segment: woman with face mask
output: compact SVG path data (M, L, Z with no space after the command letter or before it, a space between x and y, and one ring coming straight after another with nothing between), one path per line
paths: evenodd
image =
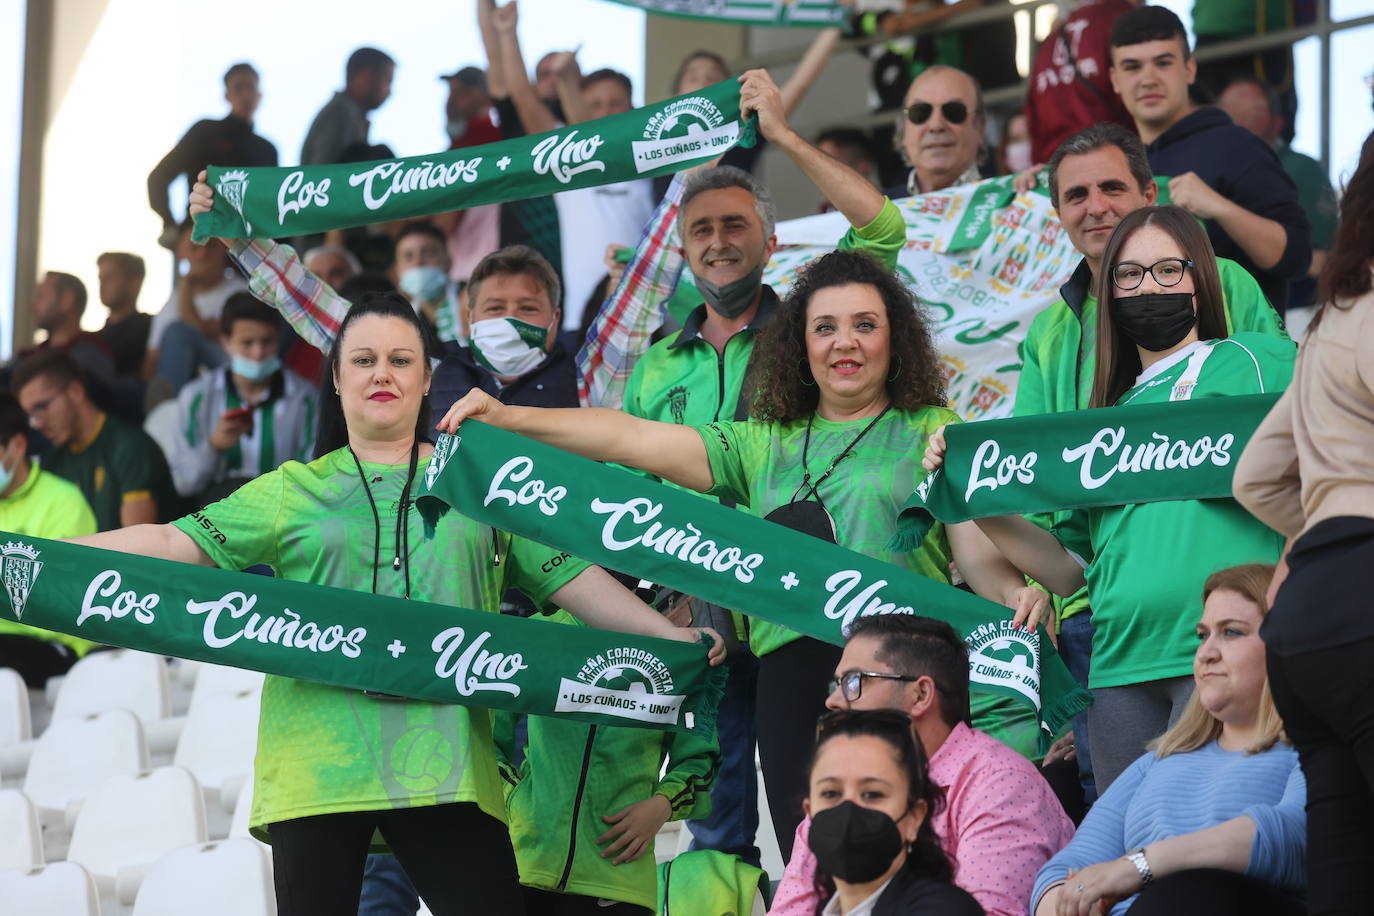
M939 527L914 551L888 550L898 510L923 475L918 462L926 439L936 428L959 418L945 406L943 374L924 319L903 281L865 254L839 251L808 264L757 340L751 372L753 420L696 427L644 420L612 409L544 410L507 406L475 390L452 407L439 428L452 432L469 416L589 457L640 469L673 483L733 501L754 514L948 584L951 558L976 593L1025 613L1046 603L1045 593L1027 587L1021 574L969 523ZM824 708L827 684L842 650L762 619L751 618L748 639L759 664L756 716L759 750L770 811L786 859L801 814L812 725ZM972 711L977 727L1033 752L1037 729L1034 718L1012 719L1007 700L979 695Z
M1070 595L1087 581L1095 629L1089 685L1095 697L1089 715L1094 775L1099 790L1107 788L1153 738L1178 719L1191 692L1190 668L1193 644L1190 622L1182 612L1211 570L1254 560L1275 561L1283 540L1230 499L1164 501L1076 512L1050 534L1017 515L980 519L977 523L1018 567L1059 594ZM1228 334L1215 255L1197 219L1178 207L1148 207L1133 212L1118 225L1105 248L1096 294L1108 307L1098 309L1097 362L1091 407L1121 406L1281 392L1291 380L1296 349L1292 342L1256 333ZM944 439L937 433L924 463L929 471L943 463Z
M942 791L928 779L927 760L913 734L910 716L898 710L842 710L828 713L819 720L816 745L809 768L809 790L804 805L813 823L807 840L818 861L817 884L825 904L817 916L893 916L910 913L933 916L976 916L984 911L970 894L951 883L952 868L931 826L930 817L944 801Z
M430 539L413 502L434 450L428 438L432 340L411 305L399 294L367 294L350 308L340 325L321 390L315 461L285 463L196 514L166 525L135 526L77 539L80 544L236 571L263 562L282 578L496 613L502 589L518 586L538 602L556 604L595 626L678 640L697 640L699 631L677 629L618 585L605 571L575 561L549 564L561 551L508 536L454 512L446 514ZM432 703L269 675L263 693L250 826L256 837L272 845L278 911L284 915L353 913L358 910L364 859L377 834L391 849L433 913L524 913L505 812L488 709ZM436 765L417 780L411 756L418 744Z
M1034 916L1170 916L1200 912L1215 916L1300 916L1308 910L1298 898L1306 884L1306 783L1270 693L1266 672L1266 649L1260 633L1273 566L1251 563L1210 574L1203 587L1204 612L1195 625L1192 694L1180 718L1107 790L1087 815L1074 838L1039 871L1031 902Z

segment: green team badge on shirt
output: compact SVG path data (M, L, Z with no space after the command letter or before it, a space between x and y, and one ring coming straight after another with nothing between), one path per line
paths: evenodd
M1000 686L1014 690L1026 697L1038 711L1040 707L1039 644L1037 634L1017 627L1008 619L981 625L965 637L969 652L970 680L974 683Z
M436 712L436 707L382 700L375 704L378 717L378 731L374 748L377 770L389 799L395 804L410 805L434 796L450 796L460 788L463 774L470 764L468 745L455 717ZM367 701L354 697L353 702L361 717L367 715L364 705Z
M672 672L659 658L646 650L626 647L613 649L588 659L572 679L562 677L555 712L590 711L648 722L668 723L677 721L684 696L675 694Z
M30 592L44 564L39 559L40 552L31 546L18 542L8 542L0 550L0 577L12 603L16 619L22 619L23 611Z
M669 409L674 423L681 425L685 425L685 416L688 400L688 389L684 386L677 386L668 391L667 396Z

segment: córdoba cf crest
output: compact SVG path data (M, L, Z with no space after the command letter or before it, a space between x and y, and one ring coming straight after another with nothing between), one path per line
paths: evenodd
M13 607L16 619L21 619L25 605L33 585L44 564L38 559L39 551L32 547L18 542L8 542L0 550L0 577Z
M248 174L242 170L231 170L223 174L216 186L216 193L223 196L233 207L244 220L245 232L251 235L253 229L244 216L243 209L244 196L248 182Z

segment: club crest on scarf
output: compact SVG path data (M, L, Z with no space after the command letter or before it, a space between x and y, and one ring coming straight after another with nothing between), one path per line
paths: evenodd
M22 619L23 611L30 592L44 564L39 559L40 552L31 546L17 542L8 542L0 550L0 575L17 619Z
M668 723L677 721L684 696L674 694L674 684L671 671L658 657L643 649L616 648L588 659L573 679L563 678L560 684L559 695L555 710L559 712L582 711L596 712L644 721Z

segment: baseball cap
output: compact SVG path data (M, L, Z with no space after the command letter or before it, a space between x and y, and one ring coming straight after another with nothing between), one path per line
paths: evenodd
M485 90L487 86L487 76L483 69L473 66L466 66L450 74L441 74L439 78L445 80L457 80L461 85L479 88Z

